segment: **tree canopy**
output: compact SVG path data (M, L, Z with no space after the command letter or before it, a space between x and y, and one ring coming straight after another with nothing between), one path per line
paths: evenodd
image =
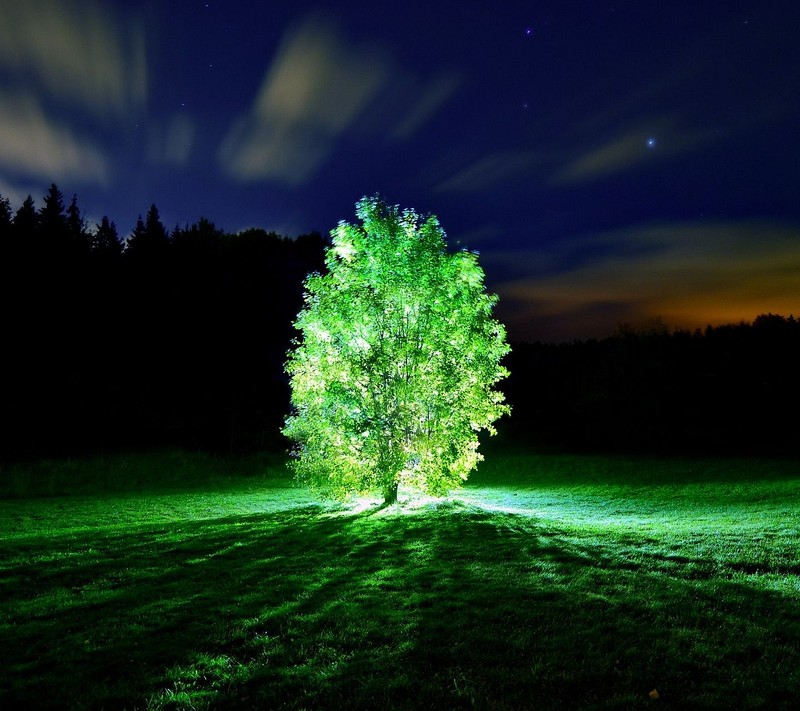
M301 334L286 363L292 390L292 412L287 419L283 434L296 441L294 469L299 480L336 497L380 491L388 504L396 500L400 483L438 496L461 484L480 460L478 432L494 433L493 423L509 410L495 385L509 373L499 362L508 351L503 326L491 316L497 297L486 293L476 252L447 250L444 233L435 216L421 217L413 210L388 205L378 197L364 198L356 204L360 224L340 223L332 233L332 244L326 255L327 274L313 273L306 280L305 304L295 323Z

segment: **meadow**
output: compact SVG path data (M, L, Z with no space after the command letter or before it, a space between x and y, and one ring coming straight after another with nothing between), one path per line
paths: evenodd
M800 464L793 460L660 458L557 454L495 446L465 487L446 499L412 498L402 491L400 505L381 509L377 501L321 502L291 484L280 458L221 459L171 452L9 466L0 471L0 700L2 708L261 709L645 709L794 708L800 693Z

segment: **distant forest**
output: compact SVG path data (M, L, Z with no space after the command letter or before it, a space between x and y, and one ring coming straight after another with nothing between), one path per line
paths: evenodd
M38 210L29 196L14 214L7 199L0 198L0 278L2 286L4 373L2 399L2 456L9 458L45 456L160 446L180 446L228 453L283 446L278 430L288 407L288 388L281 368L294 333L292 323L302 303L302 282L308 271L322 270L325 240L316 233L289 239L256 228L229 235L207 220L168 231L153 204L125 241L107 216L96 226L87 226L74 197L67 207L56 185L52 185Z
M800 323L795 318L765 313L751 323L717 326L695 331L671 330L658 320L638 329L622 323L616 335L604 339L558 344L515 344L507 364L512 372L506 392L515 409L509 423L509 431L566 448L636 453L795 456L800 452Z
M229 454L287 448L278 431L290 404L283 362L295 334L292 323L302 303L303 278L311 271L323 271L327 238L316 233L290 238L256 228L228 234L206 219L168 231L153 204L124 240L108 216L97 225L88 225L74 196L67 206L57 186L52 184L39 209L30 195L16 211L0 195L0 302L2 306L3 390L0 399L0 459L12 459L176 446ZM674 331L656 320L645 328L621 325L617 334L606 339L557 344L514 344L507 363L512 376L502 384L514 412L500 424L501 438L573 448L620 452L797 454L800 399L800 323L792 317L766 314L749 324L722 326L695 332Z

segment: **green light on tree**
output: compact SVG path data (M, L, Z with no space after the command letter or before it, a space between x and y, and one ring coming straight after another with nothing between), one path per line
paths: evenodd
M291 385L292 411L282 432L296 443L292 467L299 481L337 498L381 492L387 504L395 502L400 483L437 496L461 484L480 461L478 434L483 429L494 435L493 423L509 410L495 384L509 373L499 363L508 350L503 326L490 315L498 297L485 293L484 276L475 252L447 252L444 233L435 216L421 218L412 210L389 206L376 196L359 200L355 210L361 224L340 223L332 233L332 244L326 255L327 274L312 273L306 280L305 305L295 321L301 335L285 366Z

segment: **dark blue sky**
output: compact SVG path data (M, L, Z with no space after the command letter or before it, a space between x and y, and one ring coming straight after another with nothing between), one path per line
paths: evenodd
M800 314L800 119L800 3L786 1L760 2L666 0L509 2L471 1L336 2L190 1L0 0L0 191L16 208L29 192L39 200L52 180L78 200L93 223L106 213L125 235L154 201L168 227L207 217L228 231L257 226L291 235L314 230L326 233L341 219L351 219L356 199L380 191L390 202L437 214L451 241L479 250L489 286L501 296L498 312L513 338L557 340L607 335L621 322L661 316L674 326L689 327L751 319L761 312Z

